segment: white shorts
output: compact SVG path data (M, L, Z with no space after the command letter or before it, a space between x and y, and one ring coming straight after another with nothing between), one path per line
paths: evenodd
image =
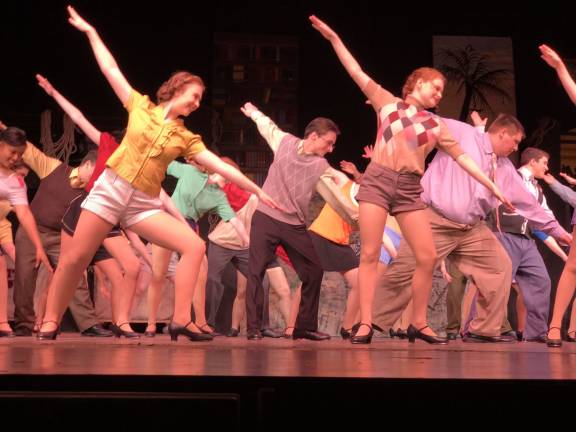
M162 212L162 201L157 197L151 197L143 192L136 189L127 181L118 175L111 168L106 168L95 183L89 194L82 204L82 208L92 212L113 225L120 223L123 227L128 227L137 223L155 214Z

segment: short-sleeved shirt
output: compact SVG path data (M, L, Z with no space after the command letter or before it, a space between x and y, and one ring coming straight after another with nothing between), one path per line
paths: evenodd
M14 173L7 175L0 172L0 199L7 199L13 206L20 205L28 205L27 192L26 184L21 177Z
M108 160L107 165L137 189L151 196L156 197L160 194L161 187L168 165L175 159L180 156L191 158L206 149L200 136L187 130L182 121L178 119L166 122L164 118L164 106L153 104L148 97L132 90L125 107L129 113L127 132L120 146Z
M407 173L414 173L421 176L424 172L426 157L436 146L447 153L455 159L464 152L454 139L441 119L433 113L423 110L392 96L373 81L369 82L363 90L378 113L379 126L377 138L372 156L372 161L398 172Z
M216 184L208 183L208 175L191 165L173 161L168 167L167 173L179 179L172 197L175 205L185 218L192 219L197 222L203 214L210 212L216 212L224 221L228 221L233 218L235 214L227 200L226 195Z

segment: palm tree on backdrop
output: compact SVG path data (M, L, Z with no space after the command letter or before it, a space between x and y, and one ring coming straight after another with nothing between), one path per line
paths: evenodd
M457 84L457 94L464 90L464 100L459 117L459 121L466 121L470 110L482 111L486 109L490 114L494 114L487 99L488 93L497 96L508 102L512 100L511 95L500 85L513 73L508 69L503 68L491 69L489 57L474 49L471 45L467 45L462 49L450 50L441 48L436 55L440 64L437 68L445 74L447 80Z

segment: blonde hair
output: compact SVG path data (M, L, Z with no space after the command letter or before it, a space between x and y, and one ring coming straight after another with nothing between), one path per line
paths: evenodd
M416 84L419 79L425 82L433 81L434 79L441 78L446 84L446 79L444 75L438 70L434 68L426 67L422 67L413 71L407 78L402 89L402 98L405 99L407 95L413 91Z
M161 85L157 92L157 99L158 103L166 102L170 100L188 84L197 84L202 87L202 90L205 90L205 85L202 79L198 76L185 71L179 71L172 74L170 78Z

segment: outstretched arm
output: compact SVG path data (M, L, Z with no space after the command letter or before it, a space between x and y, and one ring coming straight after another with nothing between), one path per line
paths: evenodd
M283 131L268 117L264 114L254 105L250 102L247 102L240 108L242 113L251 119L256 123L259 132L268 143L273 153L276 154L282 140L287 134L287 133Z
M82 131L87 135L89 139L97 145L99 145L100 141L101 132L92 125L85 117L81 111L57 91L47 79L38 73L36 76L39 86L50 96L56 101L63 110Z
M130 85L121 72L113 56L103 42L95 29L77 13L73 7L69 6L67 8L69 15L69 23L85 34L88 38L97 61L102 72L103 73L121 102L125 105L132 90Z
M565 64L559 55L547 45L544 44L539 47L541 54L541 58L550 66L555 69L558 76L566 92L572 101L572 102L576 104L576 84L574 80L571 76Z
M509 209L514 209L514 207L508 199L504 197L502 193L498 187L489 179L468 154L462 153L455 161L470 175L490 190L498 200L499 200Z
M213 153L208 150L203 150L195 156L196 163L197 162L205 167L210 171L218 173L228 180L244 189L254 193L265 204L273 208L282 210L274 200L259 187L234 167L226 163Z
M325 38L331 43L334 50L340 61L350 76L369 99L374 108L378 111L385 104L394 101L396 98L389 92L378 86L378 92L373 91L376 90L367 86L372 80L362 69L360 65L352 55L335 31L331 29L328 25L312 14L309 18L314 28Z

